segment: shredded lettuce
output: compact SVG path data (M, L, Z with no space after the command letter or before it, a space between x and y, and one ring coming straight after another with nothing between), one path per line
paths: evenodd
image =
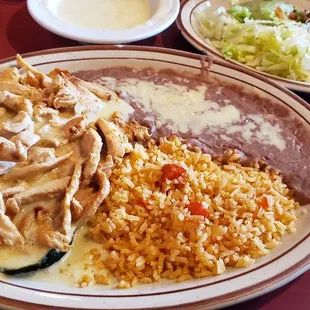
M295 8L294 5L289 4L282 2L281 2L274 0L265 0L263 1L253 1L241 4L240 6L246 9L251 13L251 17L252 19L261 20L274 20L277 18L275 12L278 7L286 18L290 13L294 11ZM229 10L228 13L230 13Z
M261 71L286 78L299 81L310 82L310 24L304 24L289 20L284 20L275 18L274 20L261 20L251 19L250 11L236 9L229 14L222 6L210 14L203 12L197 13L198 26L200 34L206 41L210 43L223 54L226 58L235 60Z
M235 5L237 6L233 6L230 10L229 8L228 13L240 22L243 23L245 18L249 18L251 17L251 13L248 8L244 7L245 6Z

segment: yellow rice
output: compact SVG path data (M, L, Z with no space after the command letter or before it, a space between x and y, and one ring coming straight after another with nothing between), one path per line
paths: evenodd
M94 253L94 264L98 271L94 278L95 282L108 285L114 277L118 282L118 287L127 288L139 283L149 283L165 278L180 281L225 273L226 267L246 267L252 265L257 257L261 257L280 244L281 237L287 232L295 232L295 209L299 205L291 197L290 191L282 181L281 176L268 170L262 171L257 168L243 167L237 163L222 165L213 161L210 155L204 154L197 150L191 151L178 139L174 137L168 140L162 139L159 145L150 143L147 148L136 144L134 151L118 162L111 175L111 191L104 203L88 223L91 237L102 245L108 254ZM185 186L179 186L177 181L165 181L160 189L157 182L161 176L161 167L168 163L174 163L186 169L186 175L183 182ZM209 210L209 218L192 215L186 207L189 202L200 202ZM268 209L262 208L260 202L263 196L268 199Z

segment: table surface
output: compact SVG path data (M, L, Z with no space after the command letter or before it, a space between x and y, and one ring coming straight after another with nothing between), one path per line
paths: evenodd
M0 59L13 56L17 53L25 53L52 48L74 46L80 46L79 42L63 38L52 33L39 26L30 16L26 7L26 1L20 0L15 0L8 1L0 0ZM310 296L309 292L310 286L310 270L289 284L275 291L245 303L228 308L227 309L234 310L241 309L286 310L296 309L294 310L310 309ZM141 41L132 44L136 45L153 46L171 48L197 53L199 52L189 44L182 36L176 25L174 24L157 36ZM310 103L309 96L302 95L306 100Z

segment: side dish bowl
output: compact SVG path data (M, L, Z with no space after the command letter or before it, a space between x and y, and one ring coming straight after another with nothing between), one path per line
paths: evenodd
M204 11L213 11L218 7L223 7L227 9L231 7L231 2L227 0L205 1L207 0L184 0L181 4L180 13L177 19L177 24L185 39L197 49L204 53L212 56L217 59L221 59L259 73L279 84L290 89L297 91L308 93L310 92L310 83L297 81L284 78L269 74L265 72L262 72L231 59L225 59L221 52L214 47L211 43L206 42L203 37L198 28L198 22L196 18L196 13ZM308 1L304 0L287 1L295 6L300 10L308 8ZM248 2L249 1L244 0L239 3Z
M72 23L60 15L58 7L63 0L52 1L50 0L42 0L38 1L34 0L28 0L27 3L28 9L30 14L38 24L50 31L61 36L78 41L87 43L110 44L127 43L148 38L161 32L171 25L178 15L180 4L178 0L162 0L158 1L150 0L145 1L151 9L151 17L143 23L134 27L116 30L93 29L90 27Z

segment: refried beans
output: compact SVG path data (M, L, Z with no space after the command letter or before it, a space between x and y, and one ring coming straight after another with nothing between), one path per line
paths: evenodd
M284 181L289 187L295 190L295 197L301 204L310 203L310 125L293 110L278 100L271 100L262 97L255 92L251 93L235 85L212 78L202 79L179 74L171 71L162 71L156 72L150 68L139 71L128 68L116 67L97 70L75 72L76 76L82 79L104 85L114 90L133 107L134 111L130 118L136 120L141 124L149 127L152 133L152 138L166 137L175 135L186 140L189 145L196 146L215 157L220 156L228 149L234 149L242 152L242 164L251 165L255 162L261 161L283 173Z

